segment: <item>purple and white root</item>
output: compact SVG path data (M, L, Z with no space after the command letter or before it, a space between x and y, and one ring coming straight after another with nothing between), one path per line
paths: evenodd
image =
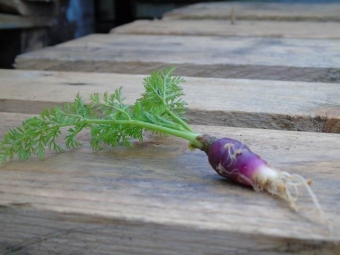
M236 140L228 138L219 139L205 135L197 139L204 145L202 150L207 153L209 162L212 167L219 175L247 186L251 186L257 192L261 192L265 191L269 193L277 196L289 202L293 208L297 210L296 204L295 203L300 195L299 192L299 187L304 187L316 208L322 215L322 211L319 203L315 195L310 186L312 181L306 179L299 175L277 170L272 167L263 159L254 153L244 144Z

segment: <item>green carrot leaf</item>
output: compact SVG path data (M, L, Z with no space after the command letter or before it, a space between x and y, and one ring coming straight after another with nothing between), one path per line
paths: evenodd
M131 146L132 139L143 140L143 131L148 130L160 134L167 134L181 137L188 140L197 147L202 146L197 139L198 134L191 129L186 122L184 116L186 108L186 102L181 98L184 94L180 85L185 80L181 78L172 76L174 68L169 68L161 71L153 72L150 77L144 79L145 91L140 99L136 100L134 105L125 104L125 99L122 95L122 87L111 93L106 93L101 96L97 93L90 95L90 101L87 105L79 93L75 98L73 103L68 103L61 107L54 107L50 109L46 109L37 116L25 120L21 127L10 129L4 136L0 144L0 163L17 157L21 160L27 159L33 155L43 158L46 150L59 153L69 149L77 148L82 145L77 139L77 135L84 129L89 129L91 137L90 142L92 150L100 150L104 144L114 147L119 144L127 147ZM64 136L65 146L60 144L60 136Z

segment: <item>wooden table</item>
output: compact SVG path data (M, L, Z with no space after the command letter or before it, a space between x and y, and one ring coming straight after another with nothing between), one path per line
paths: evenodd
M176 9L165 14L164 19L225 19L229 20L232 18L238 20L265 20L298 21L335 21L339 22L340 18L339 14L340 10L340 4L338 3L317 4L295 3L256 3L234 2L215 2L211 3L202 3L191 5L181 8Z
M292 21L253 20L238 20L232 23L228 20L223 20L189 19L185 20L169 19L164 20L138 20L128 24L117 27L111 30L111 33L118 34L170 35L193 36L219 36L230 37L234 36L241 37L258 37L281 38L289 38L340 39L340 22L326 22L306 21L302 22Z
M339 82L340 76L340 53L338 40L328 39L267 38L238 37L182 36L148 35L99 34L88 36L53 47L17 56L15 66L20 69L68 71L106 72L145 74L157 69L173 65L178 66L178 75L224 78L236 78L325 82Z
M184 98L188 104L187 119L193 124L257 128L303 131L340 133L340 93L339 84L331 83L315 83L280 81L250 80L242 80L213 78L185 77L186 82L183 86L185 94ZM102 93L115 90L122 86L127 99L127 103L133 104L143 91L142 79L145 75L118 74L57 72L53 71L47 71L0 70L0 112L13 112L31 114L37 114L47 107L51 107L73 101L75 95L80 91L88 103L90 94L97 92Z
M253 151L260 154L276 168L313 179L312 187L318 198L326 217L322 220L312 209L309 200L301 199L299 212L294 211L287 203L273 196L259 193L221 178L211 169L203 152L189 150L186 142L177 138L161 137L146 133L144 143L135 142L132 148L115 147L93 152L90 148L88 131L80 133L79 138L83 143L81 148L60 154L49 154L42 160L35 158L22 162L16 160L0 165L0 254L120 254L175 255L210 254L291 255L340 254L340 159L339 155L340 147L340 53L337 22L333 14L337 10L334 5L332 10L321 11L322 15L310 16L307 12L293 13L284 21L276 22L241 20L238 8L235 26L228 21L200 21L196 23L189 20L140 21L114 30L110 35L93 35L42 50L19 56L16 61L17 70L0 70L0 139L8 130L47 107L71 102L78 92L87 100L92 92L111 92L122 85L128 103L133 103L143 90L142 79L150 72L163 66L177 65L176 74L185 75L186 82L183 86L188 107L187 118L196 131L222 137L226 136L240 140L250 146ZM269 29L259 30L257 35L248 28L252 25ZM314 34L304 30L303 25L319 29ZM291 21L292 17L310 20L302 24ZM281 9L275 12L281 20L286 14ZM275 27L280 24L282 29L274 34ZM209 26L221 25L211 32ZM319 23L326 18L332 22Z
M307 217L310 212L306 209L298 213L291 209L288 204L267 194L260 194L222 179L211 169L204 154L200 151L190 152L185 141L173 138L148 135L144 143L135 143L133 148L125 149L121 147L94 152L89 148L87 132L80 133L79 139L85 144L79 149L62 154L50 154L42 161L34 158L25 162L13 161L0 166L0 199L1 203L0 218L0 246L3 252L21 252L40 254L55 250L64 254L113 254L192 254L208 254L213 250L218 254L262 254L267 251L271 254L298 254L302 251L306 254L336 254L340 249L337 243L340 239L339 195L340 135L334 134L201 125L192 127L198 131L218 136L227 136L244 141L257 153L261 153L274 166L283 170L297 173L314 180L313 188L335 232L331 235L328 228L318 222L316 215L311 222ZM129 103L133 101L142 89L142 75L67 73L36 71L2 71L0 77L1 90L0 137L10 128L20 125L22 121L43 108L68 102L80 91L86 96L95 91L102 92L115 89L123 83ZM209 106L194 93L201 83L211 83L210 97L218 96L220 90L227 89L231 95L246 93L238 89L252 85L255 99L257 91L269 86L271 92L280 95L274 102L270 94L261 98L266 105L270 104L273 112L280 111L280 98L293 98L289 82L268 83L255 81L194 78L189 78L185 86L186 100L191 104L188 115L194 123L198 122L193 112L200 115L204 109L206 118L216 119L218 115L217 111L224 111L226 116L236 114L230 109L209 99ZM309 86L321 88L318 92L335 98L339 90L332 84L294 83L296 90L308 90ZM261 115L265 108L252 109L251 104L241 103L246 98L241 96L233 102L240 104L239 116ZM301 96L301 102L287 106L288 118L301 118L314 112L299 112L298 108L309 105ZM321 108L322 102L309 96L311 108ZM267 121L257 120L254 116L253 121L265 126ZM339 103L334 102L333 109L339 109Z
M39 51L18 56L14 65L19 69L65 71L108 72L142 74L149 73L153 70L173 65L179 66L177 74L187 76L225 78L320 82L340 82L340 28L339 16L340 4L315 5L297 4L290 5L265 3L258 5L243 3L204 3L175 10L165 15L165 19L160 21L138 21L112 30L111 34L93 35ZM222 14L230 14L230 10L233 14L231 20L226 19ZM207 21L206 17L214 17ZM220 13L221 17L215 13Z

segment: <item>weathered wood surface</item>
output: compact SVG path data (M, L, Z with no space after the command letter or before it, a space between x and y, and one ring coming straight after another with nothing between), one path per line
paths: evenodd
M35 1L15 0L0 0L0 9L2 12L9 13L17 14L25 16L33 16L37 15L52 16L56 14L58 3L59 0L53 1Z
M236 2L232 3L220 2L214 2L212 3L199 3L176 9L164 14L164 19L231 19L231 15L237 20L275 20L298 21L340 21L340 3L334 3L307 4L303 3L246 3Z
M51 17L38 16L28 17L16 15L1 14L0 12L0 29L16 29L31 28L44 27L48 27L52 25L52 21L53 21Z
M340 24L337 22L301 22L279 21L237 21L232 25L230 21L220 20L138 20L131 23L111 29L111 33L120 34L141 34L164 35L181 35L204 36L233 36L266 37L282 37L305 38L317 38L340 39Z
M15 65L18 69L99 72L110 72L144 74L156 69L171 65L177 66L180 75L222 78L236 78L282 80L325 82L340 82L340 45L338 40L328 39L266 38L217 37L187 36L141 35L125 35L113 34L103 35L96 34L38 51L20 55L16 58Z
M45 254L50 251L65 254L233 254L340 254L340 228L340 185L339 159L340 135L302 132L213 127L209 126L193 126L197 131L218 136L228 136L245 142L257 153L261 153L272 165L283 170L297 173L314 180L313 188L318 197L329 222L325 224L319 222L319 218L312 212L303 198L299 206L307 206L298 213L291 209L287 203L269 195L257 193L223 179L212 171L202 151L190 152L185 141L167 137L154 137L149 135L144 143L135 143L132 149L118 148L92 152L87 142L88 133L81 133L79 139L84 142L83 147L68 153L48 155L44 160L33 159L23 162L12 161L0 166L0 238L2 253L21 254ZM0 137L11 127L18 126L28 115L8 113L0 113ZM333 227L333 232L329 233L329 227Z
M187 119L194 124L276 129L340 133L340 88L338 84L330 83L315 83L243 80L185 77L186 81L183 85L185 95L184 99L188 104ZM132 104L145 91L142 82L145 76L139 75L115 74L79 73L59 72L10 70L0 70L0 111L37 114L47 107L51 107L55 105L62 105L66 102L72 102L79 91L88 103L89 95L96 92L102 93L111 92L122 86L128 104Z

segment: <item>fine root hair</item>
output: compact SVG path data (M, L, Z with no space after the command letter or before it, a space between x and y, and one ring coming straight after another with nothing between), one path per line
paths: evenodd
M286 172L279 172L279 176L273 180L267 182L263 189L267 190L271 194L276 195L288 201L294 210L298 210L298 207L296 206L296 202L300 196L299 187L301 190L301 187L307 191L308 195L312 202L316 211L323 217L323 212L316 196L310 187L311 181L306 179L300 175L296 174L290 174Z

